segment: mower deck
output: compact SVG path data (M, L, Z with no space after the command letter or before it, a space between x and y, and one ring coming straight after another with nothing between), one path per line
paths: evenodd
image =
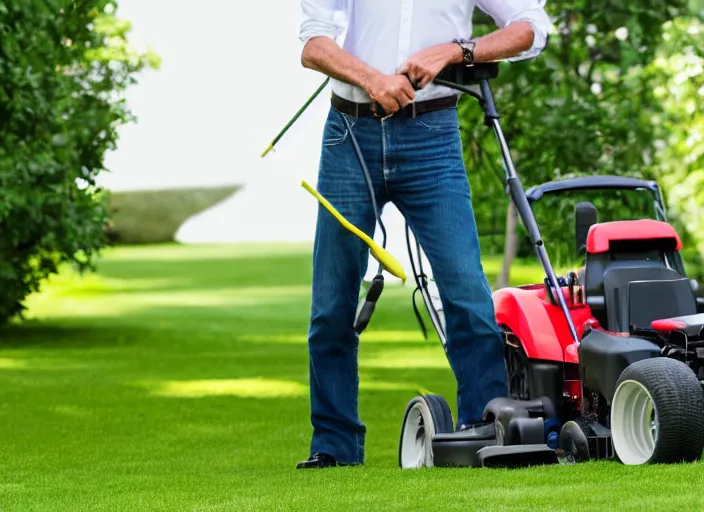
M504 467L517 468L541 465L559 464L556 451L545 444L497 445L495 437L490 439L481 439L466 435L462 431L450 434L437 434L433 440L434 467Z

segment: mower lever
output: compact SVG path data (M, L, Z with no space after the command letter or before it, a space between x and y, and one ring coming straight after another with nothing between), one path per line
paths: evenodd
M572 306L575 307L577 303L577 299L575 289L579 290L580 287L579 278L576 272L570 271L568 274L568 281L567 286L569 287L570 301ZM579 303L582 303L581 293L579 293Z

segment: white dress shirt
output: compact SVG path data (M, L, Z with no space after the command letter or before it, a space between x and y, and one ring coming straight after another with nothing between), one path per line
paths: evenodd
M429 46L451 42L455 39L470 39L472 31L472 17L475 6L491 16L499 29L520 21L530 22L534 31L534 40L530 49L510 60L528 59L539 55L545 47L551 26L551 22L544 9L545 0L301 0L301 20L299 37L303 43L316 36L327 36L339 43L339 38L345 34L343 46L345 50L371 66L387 74L394 74L410 55ZM351 101L364 103L371 101L364 90L331 78L332 90L338 95ZM431 84L422 90L416 92L416 102L457 93L450 89Z

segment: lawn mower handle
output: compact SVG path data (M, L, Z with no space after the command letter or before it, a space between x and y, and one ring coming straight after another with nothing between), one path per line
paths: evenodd
M519 216L533 243L536 254L542 265L549 284L553 290L575 343L580 343L567 303L545 247L539 228L528 198L515 168L508 146L499 121L499 116L488 80L497 76L498 72L498 63L486 63L470 67L462 66L458 68L452 67L444 71L434 83L469 94L478 100L485 114L485 124L493 128L502 156L506 177L507 193L516 207ZM466 86L472 84L479 84L481 95ZM450 79L454 77L457 81Z

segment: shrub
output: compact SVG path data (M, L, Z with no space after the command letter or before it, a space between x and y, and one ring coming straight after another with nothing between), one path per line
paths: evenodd
M134 74L147 65L158 64L151 56L138 55L128 49L126 37L130 27L115 17L116 3L108 0L86 0L79 2L67 0L13 0L0 3L0 288L0 323L5 323L23 310L22 301L64 262L72 262L81 272L92 267L95 256L106 241L104 230L107 213L102 192L95 184L95 178L105 170L103 160L106 151L115 147L119 125L133 120L119 94L134 81Z

